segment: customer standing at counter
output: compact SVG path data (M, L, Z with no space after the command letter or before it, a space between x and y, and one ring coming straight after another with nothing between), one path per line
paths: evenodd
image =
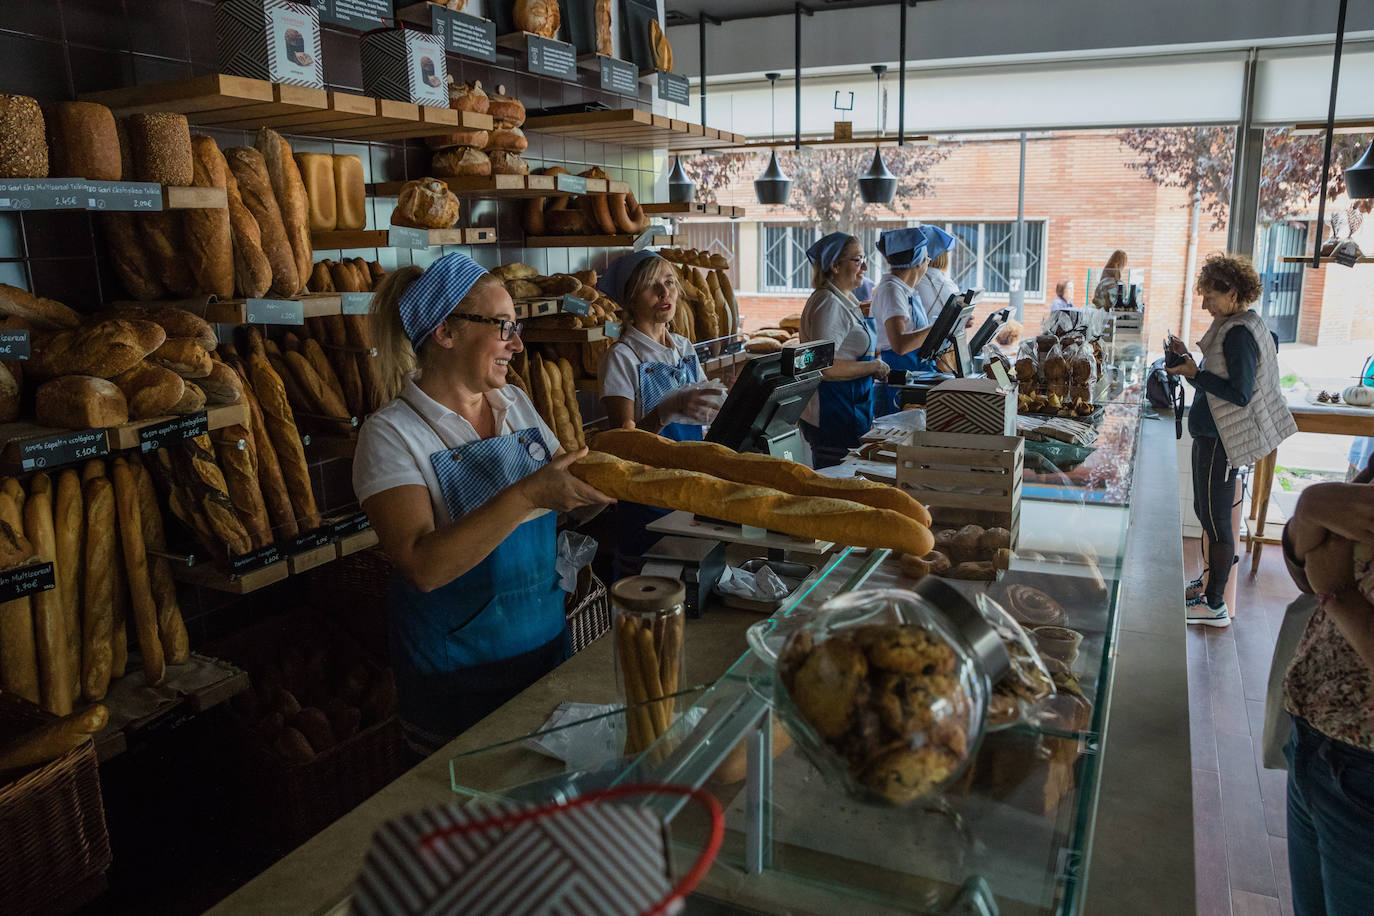
M873 294L871 314L876 326L878 357L892 369L902 371L930 370L934 368L933 361L922 362L914 355L928 335L932 322L914 288L922 278L928 265L926 237L918 227L882 232L877 246L887 261L889 270L876 285ZM874 412L880 416L892 413L899 409L894 396L883 379L879 379Z
M832 341L835 345L834 365L822 372L823 381L802 415L801 428L812 450L813 465L819 469L839 463L873 425L873 379L887 377L888 366L874 357L876 333L866 322L852 291L859 287L867 264L857 237L836 231L821 238L806 250L813 269L813 289L801 313L800 342Z
M1228 627L1231 615L1223 597L1236 555L1231 513L1236 501L1236 471L1268 455L1297 430L1280 388L1276 344L1262 317L1248 307L1259 298L1262 287L1250 260L1240 256L1217 254L1207 257L1196 282L1204 308L1214 319L1199 343L1204 360L1199 368L1182 340L1170 335L1169 348L1184 359L1167 372L1187 378L1197 391L1189 415L1188 425L1191 436L1194 508L1204 533L1204 575L1190 584L1187 590L1203 589L1185 600L1187 623Z
M506 386L507 364L523 348L511 298L498 280L462 254L448 254L424 270L407 266L389 275L375 293L370 318L388 404L368 418L360 431L353 472L354 491L395 570L388 591L388 641L399 694L399 712L407 741L416 752L431 753L568 657L564 601L555 572L555 513L610 501L566 470L586 450L562 455L557 439L520 389Z
M1072 280L1066 279L1059 281L1056 285L1056 294L1051 306L1051 311L1057 311L1075 308L1073 301L1074 291L1074 284Z

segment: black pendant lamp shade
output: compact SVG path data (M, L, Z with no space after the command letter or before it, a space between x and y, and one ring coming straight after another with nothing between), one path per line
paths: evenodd
M1374 198L1374 142L1357 162L1345 170L1344 174L1348 196L1352 199L1367 199Z
M888 204L894 199L898 184L898 179L887 167L879 149L875 149L874 157L869 169L859 180L860 194L865 203Z
M694 199L696 191L696 185L686 174L681 164L680 157L675 157L674 166L668 178L669 201L673 203L691 203Z
M766 205L782 205L787 203L790 194L791 180L780 168L775 150L771 153L770 164L754 183L757 198L760 203ZM766 73L766 77L770 83L770 110L772 106L773 91L780 73Z

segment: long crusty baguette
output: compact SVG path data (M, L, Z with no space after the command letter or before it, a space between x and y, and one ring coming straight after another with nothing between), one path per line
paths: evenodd
M767 487L795 495L824 497L848 500L875 508L895 511L928 528L932 517L926 508L902 490L877 482L855 479L832 479L823 477L802 464L768 455L736 452L720 444L704 442L674 442L644 430L616 428L595 436L593 444L596 449L624 459L662 468L673 468L704 473L739 483Z
M153 483L150 473L141 461L131 460L129 466L136 485L144 545L147 555L149 581L157 612L158 631L166 661L170 664L185 664L190 658L189 636L180 609L169 560L160 554L166 547L165 533Z
M253 437L253 446L259 484L271 524L271 531L279 538L293 538L299 531L278 458L272 443L260 405L253 390L252 384L245 367L240 360L234 359L230 364L239 373L244 383L243 399L250 411L250 431Z
M299 352L289 351L282 355L283 361L299 388L313 406L314 411L323 416L340 418L346 421L351 416L341 396L337 395L324 381L315 370L312 362Z
M236 180L242 201L257 222L261 233L262 249L271 264L272 279L270 291L277 296L293 296L302 288L296 264L295 255L284 226L281 210L275 195L263 156L257 149L250 147L235 147L224 151L230 171Z
M248 366L253 385L273 447L276 453L298 525L308 531L319 526L320 518L315 502L301 438L281 379L266 360L256 354L250 354Z
M36 646L30 597L25 596L0 604L0 689L18 695L35 704L41 702ZM30 557L34 550L25 535L21 511L7 486L0 494L0 519L9 529L20 548L19 552Z
M302 341L300 352L308 361L323 384L327 387L339 404L343 405L345 410L350 412L345 416L353 416L348 402L337 374L318 341L312 338L308 338Z
M792 495L771 488L743 485L702 473L677 469L661 469L624 460L603 452L593 451L570 467L572 473L608 496L663 508L685 511L738 524L754 526L806 538L813 538L850 546L880 548L923 556L934 548L934 539L929 529L905 515L886 509L875 509L851 501L821 497Z
M0 771L30 767L56 759L79 745L91 735L103 729L108 721L108 712L103 705L95 704L90 707L47 724L0 750Z
M301 287L311 274L313 257L309 221L309 203L305 186L290 146L279 134L269 128L263 127L258 130L255 146L262 153L274 193L279 206L286 235L295 257L295 266Z
M146 550L143 538L136 482L126 460L121 457L114 460L111 472L115 489L115 502L134 619L145 678L150 685L160 684L165 676L165 659L158 630L157 609L152 593L148 574Z
M272 541L270 520L255 467L255 452L252 446L252 434L242 426L235 425L212 431L211 436L219 466L224 475L230 498L236 513L256 549L265 546Z
M553 416L550 425L554 430L564 451L576 451L579 447L576 435L572 428L572 424L567 408L567 401L562 386L562 376L556 363L550 360L541 360L540 367L544 385L549 397Z
M577 391L571 362L566 357L560 357L557 362L557 368L561 375L562 386L571 425L577 441L577 448L587 447L583 427L583 419L577 399Z
M361 383L363 398L363 411L358 416L368 414L383 406L380 402L382 395L382 382L373 349L372 338L364 315L346 315L341 317L344 328L347 346L353 349Z
M31 596L40 688L43 708L55 714L65 716L72 711L74 700L72 672L68 653L66 621L58 588L36 592ZM30 495L24 507L25 534L40 562L52 562L58 576L55 536L53 525L51 482L47 475L39 473L30 483Z
M263 249L262 232L256 219L243 201L236 178L231 171L226 171L227 208L230 219L233 249L235 288L239 295L248 298L259 298L266 295L272 284L272 270L271 263Z
M233 555L240 555L251 551L251 541L234 508L222 471L215 460L213 446L207 433L184 441L180 449L173 452L173 459L177 472L185 482L192 497L195 511L201 515L218 541Z
M57 561L57 586L67 629L68 665L72 676L74 695L80 695L80 681L82 648L81 601L81 574L84 567L83 556L85 528L80 476L76 470L68 468L59 475L55 491L54 521Z
M90 490L86 489L87 509L87 530L110 531L108 540L111 553L109 573L112 582L108 602L111 612L110 636L111 656L110 669L106 681L123 676L127 665L127 635L126 620L129 598L122 558L122 547L117 532L117 514L114 507L112 490L108 512L102 512L98 525L92 530L90 507ZM98 459L89 461L82 468L83 489L88 488L91 479L106 478L106 467L104 462ZM89 577L91 568L88 560L87 573ZM83 603L87 600L83 594Z
M187 250L187 260L199 293L214 295L222 299L233 298L235 275L232 241L231 219L227 207L189 209L184 211L182 224ZM227 188L228 167L215 141L207 135L192 136L193 187Z

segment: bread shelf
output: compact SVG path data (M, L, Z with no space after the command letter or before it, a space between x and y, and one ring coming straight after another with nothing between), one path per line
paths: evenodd
M150 699L144 673L136 663L131 663L124 675L112 681L102 703L109 711L110 723L93 737L99 763L103 763L125 752L131 743L146 733L153 733L163 721L176 721L187 713L202 713L231 699L250 688L248 673L228 662L193 651L190 663L184 666L167 665L165 681L158 689L164 697L151 712L147 711Z
M1283 256L1279 258L1280 262L1294 264L1311 263L1311 256ZM1356 263L1361 264L1374 262L1374 257L1368 256L1363 256L1357 259ZM1319 261L1324 264L1331 263L1335 263L1335 259L1330 256L1322 256Z
M562 304L561 297L535 297L537 298L519 299L514 300L514 304L517 320L525 320L557 314L561 310Z
M641 204L644 213L653 216L687 217L696 216L722 216L732 219L742 218L745 214L745 208L711 203L686 202L688 203L667 203Z
M0 179L0 211L16 211L83 210L101 212L154 212L158 210L223 209L227 207L226 191L222 188L204 187L162 186L149 182L125 181L99 181L82 178L43 178L39 179Z
M606 339L603 325L587 328L542 328L535 324L530 324L525 327L520 336L524 343L573 343L597 341Z
M440 178L457 196L494 199L542 197L574 193L570 191L559 191L555 175L508 175L500 174L490 176L459 176ZM626 193L630 190L628 182L612 180L587 178L587 194ZM381 197L397 197L407 182L393 181L369 185L369 193Z
M333 91L278 84L256 79L222 74L210 74L190 79L85 93L80 98L109 106L119 117L140 112L169 111L185 114L193 125L226 129L254 129L263 125L288 133L358 140L381 140L423 137L450 133L460 128L489 130L493 125L491 116Z
M166 301L155 304L184 308L212 323L237 324L250 323L250 313L257 320L251 323L277 323L292 324L296 322L265 320L251 313L246 299L220 299L204 296L188 300ZM323 317L342 314L342 299L339 293L304 293L297 296L269 298L260 301L290 303L299 301L301 305L302 318ZM145 306L151 304L146 302L115 302L114 306L126 305Z
M524 124L524 131L555 135L571 139L611 144L643 149L666 149L670 151L711 149L736 146L749 141L745 136L635 109L612 110L529 117Z
M534 236L526 236L524 247L529 248L613 247L632 247L638 239L638 235L619 234L615 235ZM674 235L655 235L649 243L650 247L672 246L677 244L678 237Z
M418 246L391 244L389 230L385 229L347 230L316 232L311 234L312 248L317 251L343 249L401 247L409 248ZM489 227L459 228L436 230L428 230L429 238L428 246L493 244L497 242L496 229Z
M179 581L205 588L237 595L248 594L319 567L377 544L377 536L370 528L291 555L255 570L238 575L232 575L208 562L198 563L194 565L172 564L173 577Z

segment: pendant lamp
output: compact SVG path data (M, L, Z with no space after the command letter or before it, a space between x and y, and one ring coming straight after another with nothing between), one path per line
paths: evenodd
M781 169L774 149L767 169L754 182L757 198L762 205L782 205L787 203L790 194L791 180ZM776 83L781 73L773 72L765 74L770 83L770 106L773 122L770 128L770 138L775 142L775 109L773 100Z
M679 157L675 157L674 166L668 178L669 201L673 203L690 203L695 199L696 185L686 174L683 168Z
M1367 199L1374 198L1374 142L1370 147L1356 163L1345 170L1344 174L1348 196L1353 199Z
M894 199L898 183L897 177L891 173L882 157L880 147L876 147L873 160L868 171L859 178L860 195L864 202L884 204L889 203ZM882 108L881 97L882 78L887 68L883 65L873 65L871 68L877 78L878 88L878 109ZM879 133L882 134L882 118L880 113L879 120Z

